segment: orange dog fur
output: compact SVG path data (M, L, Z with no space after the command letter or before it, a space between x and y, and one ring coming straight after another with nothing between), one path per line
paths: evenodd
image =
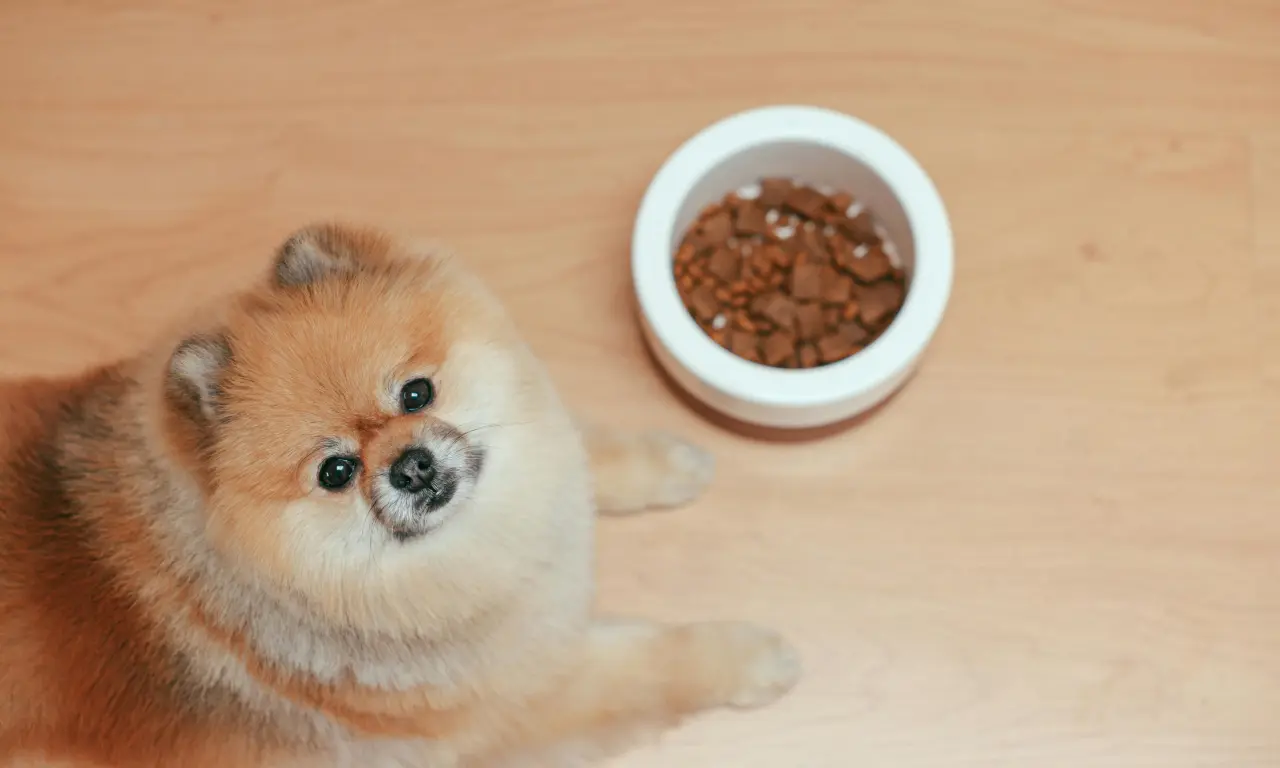
M659 433L633 434L576 425L496 299L453 259L371 232L326 224L301 230L282 246L267 280L218 306L142 355L71 378L0 383L0 764L138 768L257 766L563 766L588 764L708 708L760 706L784 694L799 676L796 655L774 632L741 623L664 624L592 617L594 515L676 505L695 497L710 478L711 460L697 448Z

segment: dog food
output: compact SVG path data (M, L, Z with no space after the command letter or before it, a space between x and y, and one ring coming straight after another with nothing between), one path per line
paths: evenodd
M773 367L811 368L843 360L867 347L893 322L905 299L905 279L892 243L864 207L846 192L827 193L785 178L769 178L733 193L703 210L680 244L673 260L677 288L690 315L713 340L739 357Z

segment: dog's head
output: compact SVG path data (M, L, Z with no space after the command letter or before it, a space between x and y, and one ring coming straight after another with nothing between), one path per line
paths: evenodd
M405 602L429 598L431 612L449 614L441 602L452 589L463 603L480 590L501 588L518 561L544 561L556 529L554 452L568 450L566 421L544 374L515 333L497 301L453 260L416 252L377 233L321 225L298 232L280 249L267 284L239 298L216 327L183 340L169 360L167 398L172 412L190 428L193 459L208 496L208 532L217 550L294 593L304 595L344 622L386 623L374 616L379 610L411 610Z

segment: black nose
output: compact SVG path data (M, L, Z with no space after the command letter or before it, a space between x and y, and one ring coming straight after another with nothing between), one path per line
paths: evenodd
M428 488L436 474L431 454L420 448L412 448L405 451L394 463L390 468L389 479L392 486L398 490L410 493L418 493Z

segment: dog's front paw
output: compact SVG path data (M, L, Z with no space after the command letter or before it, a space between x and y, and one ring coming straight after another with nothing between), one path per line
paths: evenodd
M797 651L779 634L756 626L743 624L736 627L736 636L733 643L741 664L738 682L728 699L729 705L740 708L753 708L767 705L779 699L797 684L801 673L801 662Z
M647 506L656 507L674 507L693 501L707 488L713 478L715 466L714 457L706 451L673 435L661 432L649 432L641 435L653 475L652 495Z
M714 459L708 452L670 434L658 431L632 432L594 428L586 433L586 442L595 476L597 505L602 513L615 515L635 513L646 509L675 507L691 501L700 495L709 484L714 473Z
M801 662L797 651L777 632L751 624L717 622L692 625L703 661L700 667L712 692L713 706L727 706L744 709L762 707L779 699L796 685L801 675Z

